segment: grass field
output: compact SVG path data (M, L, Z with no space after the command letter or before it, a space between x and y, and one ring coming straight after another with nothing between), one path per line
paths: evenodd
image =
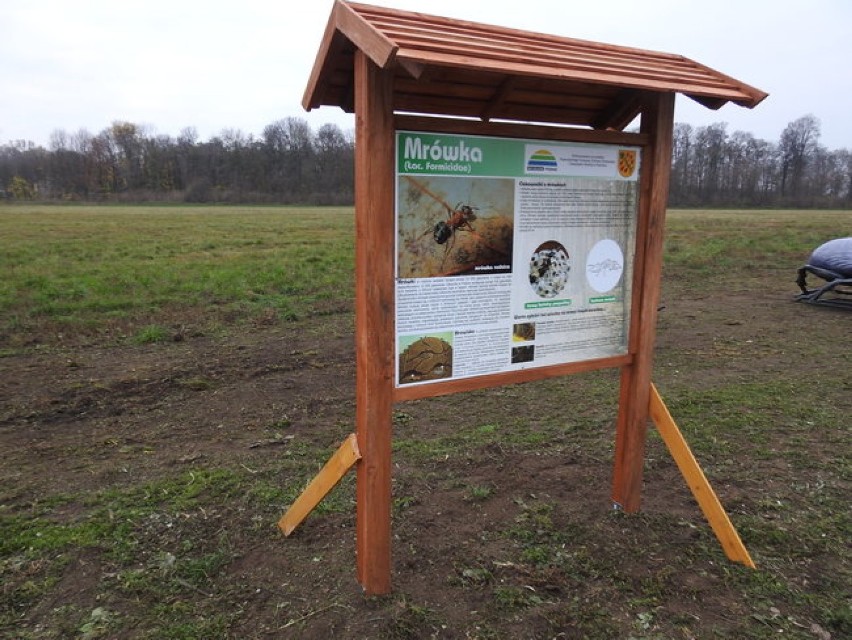
M283 540L274 523L343 438L354 429L352 210L263 207L169 207L1 206L0 211L0 607L0 637L19 640L50 638L380 638L590 638L594 639L787 638L827 640L852 637L850 538L850 418L852 414L852 314L793 303L795 271L816 245L852 231L852 211L671 211L669 217L654 380L759 567L755 572L727 562L659 438L650 433L641 514L613 513L608 499L618 372L606 371L401 404L394 414L394 594L366 599L354 581L354 482L350 475L292 537Z
M177 207L44 207L0 208L0 268L5 276L0 284L0 332L7 348L34 340L52 342L60 335L70 340L82 336L134 339L141 342L168 338L173 332L162 324L175 314L191 322L195 330L212 331L253 318L273 316L288 321L321 313L352 288L353 223L351 209L325 209Z

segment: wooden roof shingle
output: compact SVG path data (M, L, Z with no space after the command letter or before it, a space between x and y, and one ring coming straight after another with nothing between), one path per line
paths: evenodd
M394 72L394 111L507 120L549 122L593 127L597 129L624 129L640 112L640 96L643 91L681 93L714 110L730 101L752 109L768 94L683 56L562 37L356 3L345 0L335 1L302 104L308 110L322 106L338 106L350 112L354 109L353 82L355 49L363 51L378 67Z

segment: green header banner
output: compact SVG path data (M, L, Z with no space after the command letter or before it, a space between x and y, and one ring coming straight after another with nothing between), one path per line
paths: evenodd
M637 181L640 157L639 148L585 143L571 143L417 132L397 131L397 175L534 178L588 177L620 181Z
M397 153L398 173L403 174L453 175L466 176L517 176L522 170L524 160L523 155L523 146L512 140L469 136L461 136L438 134L399 132Z

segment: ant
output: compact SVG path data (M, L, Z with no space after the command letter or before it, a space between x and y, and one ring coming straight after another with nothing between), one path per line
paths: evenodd
M478 234L471 223L478 219L477 212L480 208L464 202L458 202L454 208L439 195L432 192L428 186L411 176L404 176L405 180L414 188L414 193L425 194L444 208L446 212L446 218L438 221L425 230L418 238L431 235L436 244L444 246L443 257L441 261L440 269L442 273L448 256L451 252L456 238L456 231L463 230L469 232L476 240L477 244L489 249L498 254L505 254L504 250L493 246ZM459 255L457 261L459 266L467 263L468 259Z
M471 222L477 219L476 212L477 208L470 205L459 202L453 210L445 204L447 211L447 219L438 221L431 230L433 238L437 244L446 244L444 254L441 265L442 270L448 253L450 252L453 242L447 244L450 240L454 240L456 230L463 230L474 232Z
M436 223L432 232L434 240L439 244L444 244L452 237L456 230L461 229L469 231L474 231L469 222L475 221L477 217L475 212L477 208L466 204L458 203L454 209L447 208L448 217L446 221L442 220Z

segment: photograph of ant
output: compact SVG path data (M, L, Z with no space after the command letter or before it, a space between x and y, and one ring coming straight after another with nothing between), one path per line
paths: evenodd
M461 229L473 232L473 228L470 223L476 219L475 211L477 207L461 203L458 203L455 208L451 209L447 206L447 213L448 217L446 221L442 220L436 223L432 231L434 240L439 244L444 244L454 238L454 234L457 230Z
M398 277L423 277L446 276L479 273L505 273L511 271L511 260L513 229L514 184L512 180L439 176L415 177L407 175L400 177L398 185ZM448 204L455 201L455 206Z

